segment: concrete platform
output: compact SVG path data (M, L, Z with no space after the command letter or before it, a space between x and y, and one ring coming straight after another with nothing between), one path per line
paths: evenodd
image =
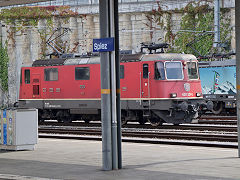
M240 158L238 158L237 149L212 148L206 147L196 147L171 145L122 143L123 149L123 169L114 171L102 171L102 161L101 142L95 141L51 139L40 139L34 151L0 151L0 179L32 179L36 180L49 179L65 179L88 180L149 180L220 180L240 179Z

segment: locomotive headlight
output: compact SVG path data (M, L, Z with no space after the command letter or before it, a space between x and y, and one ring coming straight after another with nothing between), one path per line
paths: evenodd
M203 94L198 92L197 92L196 95L196 97L199 97Z
M176 98L177 97L177 93L172 93L170 94L171 98Z

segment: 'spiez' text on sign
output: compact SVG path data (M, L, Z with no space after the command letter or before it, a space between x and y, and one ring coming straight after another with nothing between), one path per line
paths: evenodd
M94 43L94 50L98 51L101 50L107 50L107 45L109 44L105 44L99 43L101 44Z
M99 39L93 39L93 52L103 52L114 51L114 38L103 38Z

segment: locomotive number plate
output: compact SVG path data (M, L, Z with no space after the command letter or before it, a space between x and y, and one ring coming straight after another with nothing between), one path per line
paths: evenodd
M189 97L193 96L193 93L182 93L182 96Z

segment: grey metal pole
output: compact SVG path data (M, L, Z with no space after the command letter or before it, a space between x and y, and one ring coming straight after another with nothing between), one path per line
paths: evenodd
M112 147L113 169L118 169L118 150L117 145L118 147L117 140L117 113L116 90L116 76L115 57L115 51L114 51L112 52L111 53L111 67L110 65L111 71L111 89L112 115ZM110 20L110 37L115 37L115 29L114 8L114 0L110 0L109 2Z
M220 0L215 0L214 3L214 45L212 46L216 47L219 47L220 41Z
M3 107L4 103L4 94L1 84L0 85L0 109L2 105ZM2 22L0 22L0 40L2 45L3 45L2 36ZM0 112L1 114L1 110Z
M121 108L120 91L121 93L120 86L120 67L119 50L119 30L118 5L118 0L115 0L114 7L115 13L114 18L115 16L115 53L116 77L117 101L117 132L118 138L117 136L118 150L118 168L121 169L122 169L122 150L121 141L122 143L121 136Z
M111 87L110 82L110 53L108 52L102 52L101 54L100 52L101 70L101 109L102 131L102 160L103 170L112 170L112 150L111 121L111 100L110 91ZM100 23L100 34L101 38L104 38L109 37L109 5L108 0L101 0L99 1Z
M237 108L238 130L238 157L240 157L240 22L238 18L238 21L236 17L239 17L240 15L240 2L239 0L235 0L235 27L236 43L236 77L237 95Z

